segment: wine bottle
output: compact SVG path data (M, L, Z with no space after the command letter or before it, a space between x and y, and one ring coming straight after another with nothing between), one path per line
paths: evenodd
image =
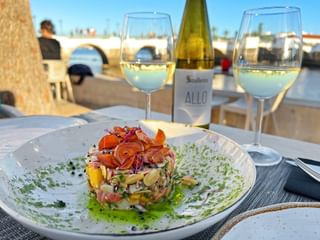
M206 0L186 0L186 3L178 37L176 49L176 70L173 85L173 100L172 121L179 122L193 125L208 128L211 118L212 81L213 75L214 60L207 9Z

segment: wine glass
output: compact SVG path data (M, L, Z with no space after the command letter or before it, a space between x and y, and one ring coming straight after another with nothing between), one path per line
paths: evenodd
M302 57L302 38L300 9L295 7L269 7L267 8L252 9L244 12L239 32L235 42L233 58L234 75L237 83L249 94L254 97L257 101L258 106L257 111L255 136L253 144L246 144L244 147L253 159L256 165L261 166L269 166L278 164L281 161L282 157L278 152L268 147L260 145L260 138L265 99L269 99L290 88L298 76L300 69Z
M150 119L151 109L151 93L163 87L167 80L171 79L174 72L175 65L174 50L174 40L170 16L164 13L150 12L137 12L135 13L129 13L125 15L121 39L120 62L121 70L127 81L130 85L145 93L146 98L145 113L145 120Z

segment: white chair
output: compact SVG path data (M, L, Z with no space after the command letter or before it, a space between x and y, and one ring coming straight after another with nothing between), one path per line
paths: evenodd
M245 115L245 124L244 129L248 130L251 128L253 131L255 128L255 119L257 112L257 106L256 101L254 101L252 96L245 94L245 97L230 103L222 105L220 109L219 120L219 124L224 124L225 120L225 113L230 112ZM264 108L263 117L266 117L266 121L264 122L265 126L264 130L266 130L270 115L272 118L275 133L279 133L275 113L285 96L287 91L283 91L273 98L265 101Z
M74 96L73 94L71 82L66 70L66 66L62 60L44 60L43 62L45 70L48 76L48 81L54 88L54 94L55 98L59 101L63 98L66 100L71 100L69 101L75 102ZM67 92L66 96L64 95L65 91Z
M225 104L231 100L227 97L219 96L214 95L212 98L212 100L211 105L212 109L218 107L219 107L224 104Z

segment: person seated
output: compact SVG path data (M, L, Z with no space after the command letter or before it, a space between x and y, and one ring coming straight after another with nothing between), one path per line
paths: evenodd
M45 60L61 60L61 48L60 44L57 40L52 38L53 34L55 34L55 31L54 26L50 20L43 20L40 25L41 35L38 39L40 46L42 57Z

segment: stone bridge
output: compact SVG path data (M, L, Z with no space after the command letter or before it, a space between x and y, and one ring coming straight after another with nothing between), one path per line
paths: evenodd
M74 38L60 36L56 36L56 39L60 42L62 49L62 54L64 61L68 62L74 50L80 47L93 47L100 54L103 64L103 73L106 73L108 68L119 68L120 41L120 37L100 38ZM213 47L214 45L216 55L226 55L230 57L232 56L233 46L233 40L223 40L219 40L213 41ZM311 52L313 46L320 43L320 38L317 34L317 38L313 37L308 36L304 36L304 46L303 48L304 52L309 53ZM145 42L143 40L139 41L135 41L135 46L137 50L145 46Z
M56 36L56 39L60 42L62 50L62 56L64 61L68 62L74 50L80 47L91 47L95 49L100 54L103 64L103 72L105 72L111 67L119 67L120 49L120 37L100 38L73 38L61 36ZM219 40L221 41L214 41L212 45L216 47L215 52L221 55L225 55L232 56L233 46L233 41ZM137 51L148 44L143 40L133 42Z
M64 61L69 62L70 58L72 54L77 48L82 47L91 47L95 49L100 55L102 60L103 66L103 73L111 66L119 66L119 56L120 42L120 38L116 37L108 38L71 38L67 37L57 36L56 39L60 42L62 50L62 56Z

